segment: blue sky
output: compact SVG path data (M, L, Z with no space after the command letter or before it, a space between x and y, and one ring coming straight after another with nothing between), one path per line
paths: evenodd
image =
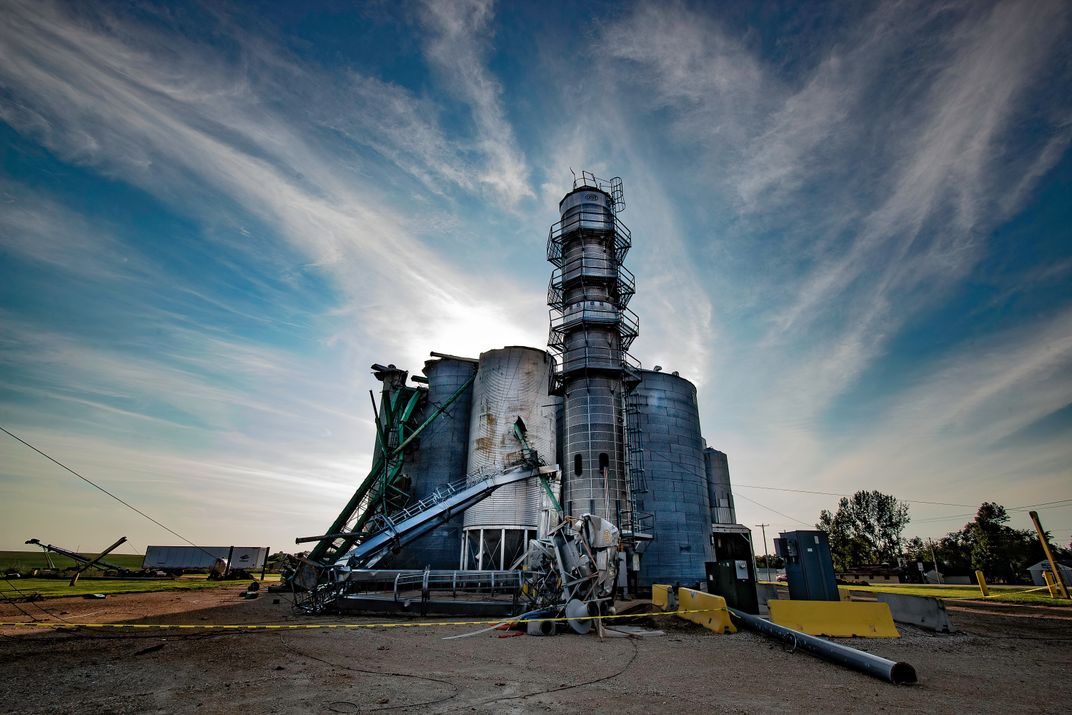
M369 364L389 361L418 372L429 350L468 355L509 344L544 345L546 333L544 240L574 168L624 178L641 332L632 352L646 365L679 371L699 386L705 438L729 454L741 522L785 529L812 523L837 497L781 491L791 489L844 493L874 488L914 502L909 533L930 537L957 528L983 499L1015 507L1072 498L1072 49L1069 5L1060 2L834 3L514 3L460 2L333 4L8 3L0 38L0 423L199 543L294 545L291 539L326 527L370 465ZM176 540L6 437L0 441L0 548L16 548L30 536L91 550L125 533L135 549ZM1072 536L1072 501L1041 510L1062 544Z

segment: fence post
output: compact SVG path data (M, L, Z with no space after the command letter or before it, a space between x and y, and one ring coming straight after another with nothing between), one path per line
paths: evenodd
M983 571L981 570L976 570L975 573L977 581L982 597L989 597L989 590L986 583Z

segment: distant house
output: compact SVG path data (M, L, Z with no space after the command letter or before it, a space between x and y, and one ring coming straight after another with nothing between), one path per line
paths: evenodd
M1046 584L1044 579L1043 572L1051 570L1048 560L1043 560L1028 568L1033 584L1037 586L1045 586ZM1061 572L1064 582L1068 586L1072 586L1072 561L1064 560L1058 560L1057 564Z
M935 568L934 562L926 561L910 562L905 571L906 578L905 582L928 584L961 585L975 584L974 574L947 564L942 565L940 574Z
M975 583L974 576L961 573L949 573L943 570L940 576L935 570L931 569L924 573L926 583L931 584L958 585L969 585Z
M905 582L904 570L898 567L886 565L865 565L863 566L856 566L844 572L836 573L837 578L841 581L852 583L883 584L896 584Z

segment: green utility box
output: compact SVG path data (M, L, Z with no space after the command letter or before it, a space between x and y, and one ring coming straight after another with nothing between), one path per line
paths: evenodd
M712 538L716 560L705 563L706 571L707 591L725 598L727 606L751 614L758 614L759 610L750 530L740 525L713 525Z

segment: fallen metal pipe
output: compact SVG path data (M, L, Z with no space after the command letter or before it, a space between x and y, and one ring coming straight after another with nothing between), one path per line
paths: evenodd
M799 648L819 657L895 684L912 684L917 682L916 672L910 664L903 662L896 662L843 645L832 642L775 624L760 617L745 613L733 608L729 608L731 615L742 623L745 627L779 641L793 645L794 649Z

